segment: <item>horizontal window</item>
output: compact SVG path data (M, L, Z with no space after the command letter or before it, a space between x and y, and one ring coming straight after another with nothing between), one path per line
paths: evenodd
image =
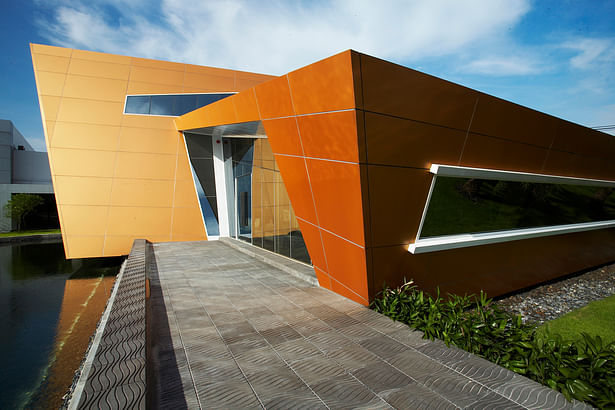
M445 249L562 233L573 232L613 226L615 221L615 182L596 180L459 167L435 167L435 175L415 244L410 247L411 251L425 247L423 251Z
M178 94L156 95L130 95L126 96L124 114L130 114L156 115L175 116L179 116L227 97L235 93L210 93L208 94Z

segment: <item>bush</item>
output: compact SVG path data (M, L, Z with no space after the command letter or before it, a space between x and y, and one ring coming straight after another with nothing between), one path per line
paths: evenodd
M437 338L477 355L559 391L569 400L576 399L600 408L615 406L615 343L604 344L599 336L593 337L583 332L582 339L577 341L564 340L558 335L537 332L535 325L522 323L521 316L513 316L495 305L485 294L464 296L450 295L445 299L439 296L439 290L435 298L419 289L410 281L395 289L385 288L371 304L371 308L394 319L424 332L424 337L431 339Z
M13 194L10 200L5 204L5 215L14 219L17 223L17 231L21 230L24 218L36 208L44 202L43 198L40 196L35 194L21 193Z

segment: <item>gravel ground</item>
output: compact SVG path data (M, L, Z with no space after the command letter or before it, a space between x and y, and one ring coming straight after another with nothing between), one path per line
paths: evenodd
M601 268L561 280L550 282L527 291L498 300L496 303L509 312L515 314L521 314L524 322L534 322L541 325L546 321L555 319L569 312L584 306L593 301L601 299L615 294L615 264L601 267Z

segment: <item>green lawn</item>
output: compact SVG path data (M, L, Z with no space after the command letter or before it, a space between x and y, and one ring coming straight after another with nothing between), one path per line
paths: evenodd
M10 237L23 236L41 234L45 234L60 233L60 229L54 229L50 230L33 230L17 231L4 233L0 233L0 237Z
M540 327L539 330L544 331L548 329L553 333L559 334L565 339L570 339L575 340L581 338L581 332L585 332L593 336L598 335L602 338L604 343L615 342L615 295L604 299L592 302L586 306L571 312L557 319L551 321Z

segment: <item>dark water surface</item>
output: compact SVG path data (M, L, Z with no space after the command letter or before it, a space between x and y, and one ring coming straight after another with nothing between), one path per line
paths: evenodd
M62 242L55 241L43 243L0 245L0 409L39 408L58 408L73 379L74 373L80 363L108 299L122 258L100 258L65 260Z

